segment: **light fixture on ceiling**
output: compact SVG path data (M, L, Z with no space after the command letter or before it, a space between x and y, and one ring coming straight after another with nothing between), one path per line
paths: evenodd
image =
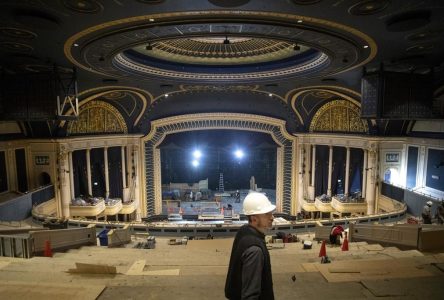
M230 44L230 41L226 35L224 42L223 40L223 44L227 45Z
M101 62L105 61L105 59L103 55L102 54L99 58L100 63Z
M347 57L343 57L342 62L344 63L348 63L349 61Z
M300 51L301 49L301 47L297 44L296 43L293 47L293 50L296 51Z
M154 50L153 49L153 48L150 42L149 42L147 46L144 48L148 51Z

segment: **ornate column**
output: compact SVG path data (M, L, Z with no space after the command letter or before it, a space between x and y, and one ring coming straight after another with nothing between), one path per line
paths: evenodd
M312 146L311 163L310 167L311 175L311 181L309 185L308 192L308 198L312 200L314 200L315 196L314 185L315 187L315 179L316 161L316 146L314 143Z
M16 164L15 149L8 149L5 153L6 163L5 161L6 166L7 172L6 171L8 182L7 180L8 186L8 190L11 191L17 191L18 188L17 179Z
M367 162L368 153L367 149L363 149L363 161L362 178L362 182L361 197L365 198L366 197L366 193L367 175L367 167L368 169Z
M350 147L346 147L346 162L345 179L345 187L344 194L347 195L349 194L349 178L350 160Z
M371 215L375 213L376 186L377 180L376 176L377 172L376 163L377 156L377 152L376 143L372 143L370 146L370 149L368 149L368 157L367 162L368 166L367 171L367 187L366 192L367 210L367 214Z
M59 186L61 201L62 217L69 218L70 212L69 206L71 201L70 183L69 178L70 177L69 173L71 173L69 167L68 155L66 150L64 146L60 145L58 152L58 158Z
M332 196L331 186L332 184L332 173L333 155L333 147L331 144L329 147L329 162L328 179L328 185L327 194L328 196Z
M139 148L137 145L133 145L133 149L132 158L133 162L132 163L133 172L132 177L133 179L134 199L136 207L136 221L140 221L142 216L141 209L142 203L140 197L139 176ZM146 204L144 208L146 211Z
M416 187L422 187L426 186L426 179L425 181L426 175L426 147L424 146L420 146L418 150L419 157L418 158L418 166L417 170L418 170L417 174Z
M125 153L125 146L121 146L121 154L122 176L122 184L123 189L127 188L126 175L126 170Z
M86 149L86 154L87 172L87 178L88 192L89 196L92 196L92 192L91 177L91 172L90 155L90 149Z
M105 182L105 198L108 199L109 197L109 174L108 157L108 147L104 147L104 164Z
M299 159L298 178L298 182L297 203L296 211L299 212L301 211L301 205L303 198L304 184L303 179L304 181L304 177L305 167L304 169L305 161L305 153L304 145L300 144L298 145L299 151Z
M72 151L70 151L68 152L69 168L70 172L69 173L70 186L71 196L71 200L75 198L75 197L74 178L72 153Z

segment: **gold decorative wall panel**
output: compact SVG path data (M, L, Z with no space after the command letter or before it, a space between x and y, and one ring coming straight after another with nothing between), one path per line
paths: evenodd
M116 108L109 104L102 101L91 101L81 107L78 120L70 122L68 126L68 134L71 135L78 134L101 133L126 133L128 132L126 124L122 116Z
M359 107L347 100L334 100L323 105L315 114L310 125L310 132L349 132L364 133L368 132L368 125L360 117L361 112Z

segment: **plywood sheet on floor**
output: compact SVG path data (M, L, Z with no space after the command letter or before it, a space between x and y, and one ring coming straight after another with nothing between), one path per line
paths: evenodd
M10 262L4 261L0 261L0 269L4 268L5 267L10 264Z
M433 274L426 270L418 268L413 265L406 265L396 260L369 260L367 261L355 261L357 262L345 261L336 262L329 264L323 264L315 265L317 268L328 282L356 282L369 279L400 278L418 277L433 276Z
M375 297L395 297L416 296L415 299L442 299L442 295L444 295L444 276L435 276L437 277L418 278L374 280L365 280L361 282Z
M47 283L38 283L7 281L0 281L0 295L7 295L7 299L25 299L42 300L53 299L76 300L80 299L84 300L95 299L100 295L105 288L105 285L82 285Z
M81 263L75 262L76 268L74 269L69 269L68 272L73 273L96 274L117 274L116 267L114 266L98 264L91 264Z
M228 239L224 239L194 240L189 240L187 244L187 249L190 250L201 250L214 251L227 252L231 252L232 245L233 243L233 239L231 238L226 238Z

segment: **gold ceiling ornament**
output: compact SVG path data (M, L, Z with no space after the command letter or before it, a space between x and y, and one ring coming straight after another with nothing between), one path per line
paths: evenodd
M310 132L339 132L362 133L368 133L368 124L360 118L361 112L359 107L347 100L335 100L327 103L320 107L313 117L309 129Z
M64 45L64 53L68 60L73 64L90 72L106 75L102 70L98 70L92 69L90 65L85 65L75 57L72 45L83 39L100 32L110 31L114 28L131 28L136 25L149 23L153 27L159 24L176 24L177 20L183 20L183 24L191 23L197 19L204 19L210 22L213 20L230 20L233 22L239 22L255 20L262 20L270 22L282 21L288 24L294 24L301 21L305 24L308 24L315 29L328 29L337 32L346 32L351 35L362 40L362 44L368 46L369 52L360 62L347 68L341 70L336 73L341 73L358 67L366 64L372 60L377 54L377 44L370 36L352 27L328 20L299 15L275 12L257 11L209 10L204 11L171 12L137 16L114 20L104 23L95 25L77 33L67 39ZM155 20L153 23L149 20Z
M110 133L129 133L124 119L120 113L114 106L102 101L91 101L81 107L79 117L76 121L69 122L68 127L68 135L83 134Z
M197 64L214 64L219 65L230 64L260 63L285 59L295 55L294 47L294 43L267 38L257 38L227 37L188 38L178 38L160 41L151 44L152 48L148 51L145 45L138 46L132 49L138 52L158 59L182 63ZM310 49L305 46L300 46L299 54Z

